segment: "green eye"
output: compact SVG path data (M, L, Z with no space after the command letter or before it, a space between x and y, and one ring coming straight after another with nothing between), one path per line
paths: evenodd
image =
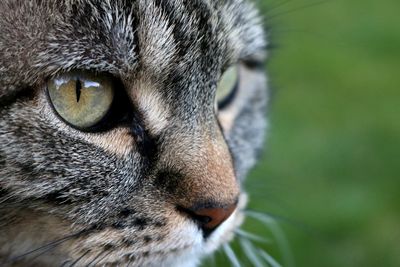
M216 96L216 99L220 108L222 108L228 104L232 99L234 95L235 90L237 86L239 76L239 72L238 65L235 65L227 69L223 75L218 85Z
M87 129L94 126L104 119L111 108L115 94L112 79L105 75L98 75L86 72L77 72L75 73L68 73L60 75L55 78L48 81L47 85L49 97L52 104L57 113L67 122L73 126L82 129Z

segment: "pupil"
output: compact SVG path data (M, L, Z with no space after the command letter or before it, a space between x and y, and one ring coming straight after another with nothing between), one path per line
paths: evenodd
M76 82L76 90L77 102L79 102L81 94L82 84L79 78L78 78Z

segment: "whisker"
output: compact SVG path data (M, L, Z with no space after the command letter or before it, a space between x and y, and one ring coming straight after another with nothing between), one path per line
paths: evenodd
M100 251L100 253L99 253L94 257L92 261L87 264L86 267L90 267L90 265L94 263L93 267L94 266L96 266L96 263L95 263L100 257L105 251L106 253L106 250L102 250L104 251Z
M71 261L72 260L67 260L63 262L60 266L61 267L66 267Z
M259 211L248 210L244 210L245 214L266 224L272 224L276 223L276 222L275 218L271 215L267 213L257 212Z
M231 247L227 244L224 244L223 247L223 249L225 253L230 261L232 265L232 267L241 267L241 265L239 261Z
M263 212L260 214L262 214L271 218L275 223L279 222L280 223L284 223L304 232L309 234L313 234L315 233L315 229L305 223L300 221L294 220L290 218L283 216L267 212ZM252 212L259 213L261 213L260 212L249 209L245 210L246 215L248 212Z
M241 238L239 240L240 245L248 258L253 265L253 266L258 267L263 267L265 266L262 262L258 255L256 253L257 251L250 241L249 241L245 239Z
M88 250L84 253L72 263L69 267L71 267L75 266L78 262L84 258L84 256L85 256L91 251L89 250Z
M283 231L282 230L279 226L274 218L267 214L261 213L262 212L250 211L246 211L246 214L250 217L255 219L263 223L271 232L276 240L278 245L281 249L285 263L285 266L290 267L295 265L294 262L293 256L291 252L290 246Z
M106 257L112 253L112 251L110 251L105 254L105 255L95 262L93 266L97 266L96 265L101 263L105 258L108 258Z
M55 248L57 245L56 246L47 248L48 249L45 249L41 252L32 257L29 258L30 261L33 261L39 257L47 252L48 252ZM17 260L13 262L19 261Z
M308 8L323 4L324 4L329 2L333 0L321 0L323 1L319 1L313 2L296 7L289 9L285 11L280 12L267 16L267 20L270 20L285 15L302 10Z
M267 216L270 218L272 222L278 222L276 221L283 222L291 224L299 224L301 223L292 220L286 217L272 213L268 212L260 212L255 210L249 209L247 209L244 211L247 215L247 213L251 213L262 214L263 216Z
M290 0L283 0L285 1L281 1L273 5L272 4L268 6L267 15L268 13L268 12L278 9L281 7L286 5L292 1Z
M259 249L259 251L258 251L261 257L272 267L282 267L282 265L281 265L271 256L266 252L263 250Z
M7 201L13 198L15 196L11 195L9 195L5 197L1 197L0 200L0 204L6 204L7 206Z
M16 256L10 259L9 261L10 263L14 263L30 255L35 253L40 252L35 258L42 255L47 252L55 248L61 244L69 240L82 234L86 231L88 231L89 230L85 230L62 238L55 241L49 243L40 247L27 252L18 256Z
M263 238L251 233L245 231L241 229L236 229L235 232L239 237L263 243L271 243L273 242L269 239Z

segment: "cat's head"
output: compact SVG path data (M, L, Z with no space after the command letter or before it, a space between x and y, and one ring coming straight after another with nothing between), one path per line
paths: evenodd
M265 42L257 15L252 6L239 0L110 0L106 1L72 0L49 1L1 0L0 5L0 259L12 264L58 265L68 263L79 265L126 264L133 266L195 266L200 259L231 239L234 231L242 221L246 198L241 185L247 172L254 164L262 144L265 125L264 112L266 101L265 78L261 66L264 56Z

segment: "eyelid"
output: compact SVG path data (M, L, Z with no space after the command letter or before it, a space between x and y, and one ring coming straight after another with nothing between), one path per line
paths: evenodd
M267 57L267 52L265 51L259 51L257 52L246 56L241 59L242 64L246 66L247 68L257 70L264 70Z
M248 68L254 70L264 70L265 68L265 61L263 60L258 59L254 58L247 58L240 61Z

